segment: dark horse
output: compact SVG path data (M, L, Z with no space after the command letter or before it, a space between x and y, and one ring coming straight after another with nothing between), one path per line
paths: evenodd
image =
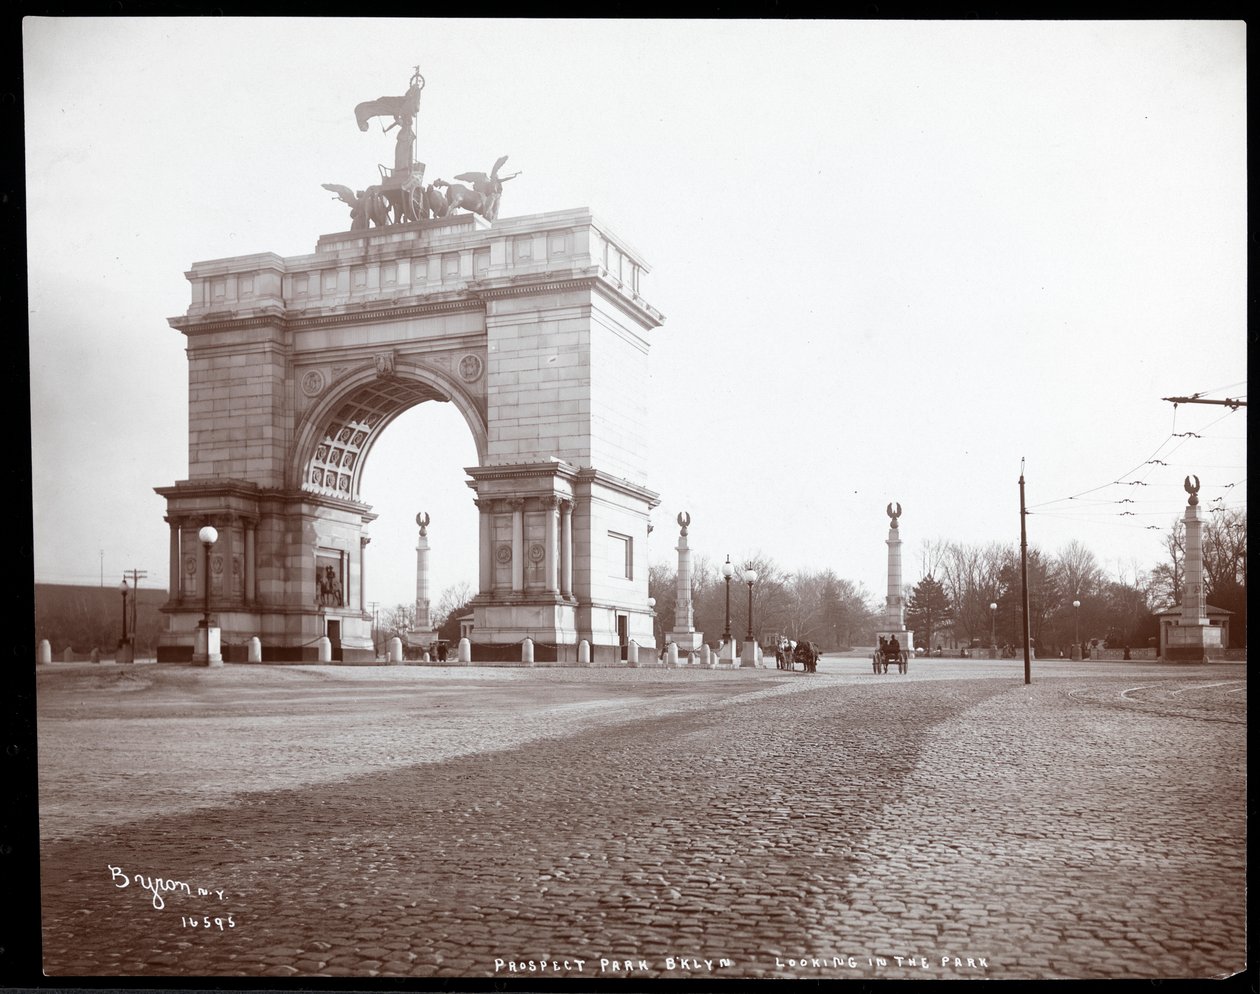
M802 641L797 644L794 653L794 662L801 662L806 673L816 673L816 666L821 654L814 643L807 641Z

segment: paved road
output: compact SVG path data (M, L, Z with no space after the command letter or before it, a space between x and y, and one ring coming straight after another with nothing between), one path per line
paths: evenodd
M979 662L917 667L908 676L863 674L859 661L831 660L819 674L545 670L413 677L413 687L456 704L486 695L486 710L465 709L458 720L491 743L370 773L297 776L289 789L209 790L203 807L156 785L177 813L156 816L146 787L136 791L141 818L125 823L113 814L49 841L42 854L45 966L49 975L451 976L606 977L1206 977L1230 974L1245 966L1245 666L1045 665L1025 687L1020 668ZM41 686L41 762L47 734L72 743L79 721L97 730L122 708L122 734L140 736L176 771L200 750L227 759L234 744L206 735L234 712L242 729L258 725L238 689L198 704L190 691L176 727L115 694L74 708ZM280 718L264 726L301 768L301 742L318 751L319 730L297 718L337 711L330 702L363 696L359 737L372 742L377 709L397 739L379 670L352 676L292 673L268 705ZM41 767L41 788L54 798L72 779L60 762ZM146 890L153 878L189 884L193 892ZM546 712L546 730L520 731ZM125 800L130 786L119 776L112 789ZM335 736L350 735L333 716Z

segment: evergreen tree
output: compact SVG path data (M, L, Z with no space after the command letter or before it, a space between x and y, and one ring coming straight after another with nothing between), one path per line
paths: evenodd
M932 649L934 635L951 622L952 610L949 597L943 585L929 573L912 590L907 602L906 613L906 627L914 633L919 644Z

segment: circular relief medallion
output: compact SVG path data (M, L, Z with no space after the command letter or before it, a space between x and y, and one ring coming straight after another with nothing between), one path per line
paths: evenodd
M211 566L213 573L217 575L222 573L224 564L222 556L213 556L211 562Z
M496 559L500 564L505 564L511 561L512 557L512 548L508 545L500 545L496 551Z
M188 557L185 562L185 573L191 576L196 573L196 559L193 557Z
M481 358L474 354L468 354L459 359L458 370L460 375L463 380L470 383L479 379L483 372L483 363Z
M314 396L320 393L324 389L325 383L324 375L318 370L310 370L302 376L301 384L301 388L304 394L308 396Z
M540 544L535 543L531 545L528 552L528 556L531 562L538 563L544 559L545 555L544 547Z

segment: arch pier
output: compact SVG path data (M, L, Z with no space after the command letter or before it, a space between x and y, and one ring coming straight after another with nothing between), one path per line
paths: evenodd
M322 236L312 254L287 258L269 253L198 262L185 274L191 285L191 307L169 323L186 336L189 367L189 478L156 490L166 499L172 583L158 659L192 660L197 627L207 604L228 661L246 661L250 637L260 638L263 662L317 661L320 638L329 638L336 662L372 662L369 543L375 514L359 492L363 466L384 429L406 409L423 402L455 403L474 437L479 465L465 468L479 513L479 562L467 565L477 581L471 651L476 662L520 660L520 642L532 639L538 662L577 663L579 641L589 641L593 665L624 661L630 643L655 648L648 594L648 514L659 500L645 485L649 333L665 320L640 294L647 266L639 255L587 209L487 221L473 214ZM220 532L208 558L196 532L207 523Z

